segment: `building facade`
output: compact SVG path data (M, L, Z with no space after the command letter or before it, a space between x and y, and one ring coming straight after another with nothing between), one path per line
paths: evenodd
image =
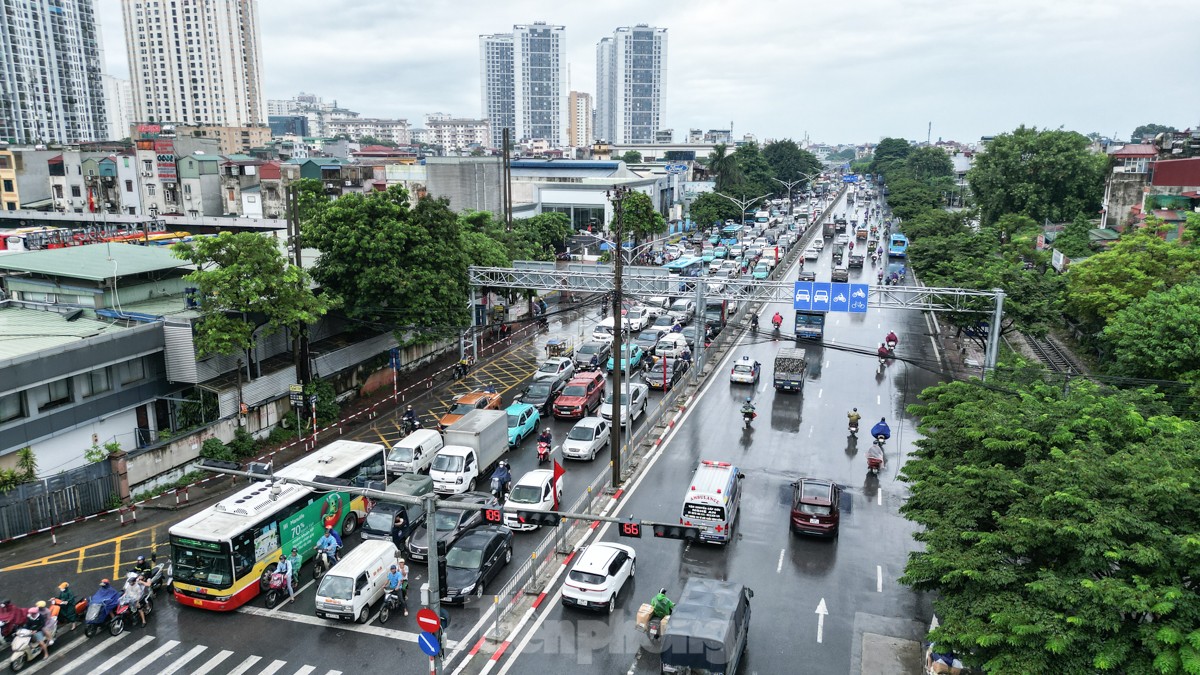
M593 132L593 121L594 113L592 103L592 96L588 93L571 91L568 98L568 108L570 115L568 130L568 143L572 146L578 148L590 147L593 140L595 140Z
M0 13L0 140L17 143L79 142L105 139L108 134L98 25L95 18L92 0L8 0Z
M408 145L412 142L409 122L405 119L355 118L330 119L324 123L324 136L334 136L345 134L355 141L365 136L373 137L378 140L394 143L400 145Z
M667 77L667 30L642 24L632 27L622 27L615 30L612 38L604 38L597 45L597 131L601 138L613 143L653 143L662 124Z
M482 115L488 121L491 137L491 148L502 148L503 128L515 129L515 100L513 88L514 72L513 55L513 34L508 34L480 35L480 52L482 103Z
M561 147L565 144L568 118L566 81L567 63L565 51L565 27L536 22L532 24L514 26L513 39L513 76L515 135L518 141L546 139L552 147Z
M133 84L134 111L137 121L226 126L241 126L266 123L267 114L262 89L262 60L258 21L257 0L194 0L188 3L169 0L122 0L128 58Z
M130 80L111 76L106 74L103 78L103 83L106 105L107 132L105 138L109 140L118 140L129 138L134 119L132 84Z
M473 146L480 147L491 147L491 137L489 125L487 119L463 119L440 115L435 116L431 115L426 120L426 130L430 139L426 143L441 146L446 153L453 153L469 149Z

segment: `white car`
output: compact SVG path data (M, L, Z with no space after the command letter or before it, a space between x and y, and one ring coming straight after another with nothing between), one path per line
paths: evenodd
M757 384L761 370L761 364L751 358L747 355L743 355L739 360L737 360L731 370L730 379L731 383Z
M620 423L624 424L627 420L634 421L646 411L649 387L643 383L622 383L619 408ZM606 396L601 408L601 414L604 419L611 420L613 396L611 391ZM628 387L628 395L624 390Z
M824 238L818 237L813 240L812 245L817 248L818 251L822 251L825 246Z
M671 306L669 312L672 319L684 325L690 323L695 312L695 301L688 299L678 299Z
M610 436L610 422L599 417L585 417L575 424L562 444L561 449L564 458L584 460L594 460L599 452L607 446Z
M528 472L514 483L506 499L506 506L511 506L511 512L507 508L504 515L504 525L510 529L518 531L527 531L537 529L537 525L522 522L515 510L540 511L546 512L555 510L561 502L563 479L554 480L554 472L549 469L537 469Z
M568 357L555 357L545 360L534 374L533 381L549 381L555 384L564 383L570 379L575 373L575 366L572 358Z
M661 338L654 347L654 355L661 357L678 358L687 348L687 342L685 337L680 333L668 333Z
M562 604L566 606L605 610L610 614L615 610L617 597L625 584L635 576L636 553L632 547L608 542L596 542L585 548L570 570L562 588Z
M627 329L631 332L636 332L640 331L648 324L651 319L649 311L643 307L636 307L627 311L622 318L623 330Z

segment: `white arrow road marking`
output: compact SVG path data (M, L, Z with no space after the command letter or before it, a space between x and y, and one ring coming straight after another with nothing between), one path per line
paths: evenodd
M823 640L823 625L825 617L828 613L827 607L824 598L822 598L819 603L815 611L818 615L817 642L820 644Z

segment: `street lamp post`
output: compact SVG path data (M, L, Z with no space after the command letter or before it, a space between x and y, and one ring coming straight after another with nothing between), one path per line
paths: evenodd
M711 193L726 199L739 206L741 210L742 217L741 219L743 227L745 226L745 209L770 195L768 194L753 198L746 198L738 199L715 191Z
M773 180L785 186L788 191L788 213L790 214L793 208L792 199L792 191L795 186L801 183L805 180L812 181L815 176L801 172L797 172L802 178L792 181L786 181L772 177Z

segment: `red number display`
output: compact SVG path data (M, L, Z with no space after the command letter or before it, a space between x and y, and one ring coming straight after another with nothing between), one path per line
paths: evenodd
M484 512L484 518L487 522L494 523L501 523L503 519L502 511L497 509L486 509Z
M624 537L641 538L641 526L640 521L634 520L620 522L619 536Z

